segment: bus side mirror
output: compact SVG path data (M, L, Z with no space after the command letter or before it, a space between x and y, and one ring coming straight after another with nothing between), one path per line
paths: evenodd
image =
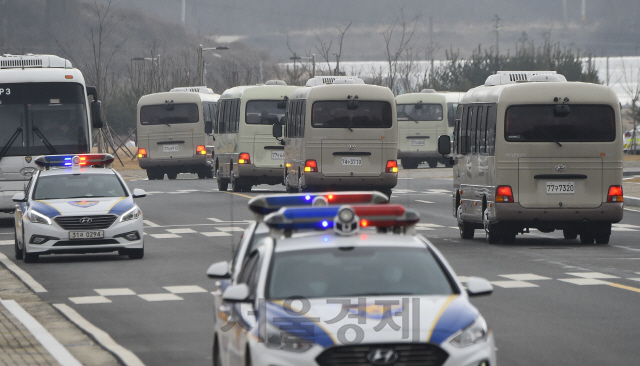
M438 152L442 155L449 155L451 152L451 141L450 136L446 135L441 135L438 139Z
M273 124L272 131L273 136L276 138L281 138L283 133L282 129L282 125L275 123L277 124Z
M206 121L205 124L205 133L210 134L213 132L213 122L211 121Z
M92 127L97 129L101 129L103 126L102 115L101 106L101 102L96 100L95 100L91 102L91 109Z

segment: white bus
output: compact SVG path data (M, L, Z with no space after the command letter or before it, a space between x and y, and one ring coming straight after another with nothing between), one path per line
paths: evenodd
M297 86L287 86L283 81L271 80L264 85L240 86L228 89L221 95L218 105L218 123L214 128L216 144L214 170L217 174L218 190L226 191L230 182L234 191L250 192L253 185L268 184L272 185L281 184L284 167L284 148L272 135L272 124L280 124L285 115L286 99Z
M397 183L397 162L398 134L395 99L389 88L365 84L361 79L353 77L333 77L325 76L310 79L304 87L300 87L292 93L288 102L284 136L285 160L284 183L287 191L375 189L389 195ZM281 126L274 126L274 136L281 137L283 132Z
M86 87L84 78L81 72L73 67L68 60L52 55L41 55L28 54L24 55L0 55L0 127L3 131L0 136L0 212L13 212L16 204L12 201L13 195L23 190L26 183L37 169L32 158L40 155L90 153L92 144L91 127L102 128L100 105L95 87ZM92 96L93 100L90 104L88 95Z
M454 161L453 209L463 239L473 239L475 229L484 229L489 243L514 243L517 233L527 233L531 227L545 233L563 229L565 239L575 239L579 235L582 243L608 244L612 224L623 218L622 169L622 156L623 152L619 99L609 87L589 83L569 82L561 75L551 72L500 72L489 77L484 86L477 87L466 93L458 108L461 113L455 125L452 154ZM451 145L448 136L441 136L438 151L449 154Z
M430 168L435 168L439 162L448 165L448 159L444 159L437 151L437 140L440 135L447 134L452 136L456 109L460 99L464 93L450 92L437 92L432 89L425 89L418 93L411 93L400 95L396 97L398 120L398 156L404 169L416 169L419 164L426 161Z
M220 95L205 87L173 88L168 92L150 94L141 97L137 106L137 125L138 159L140 167L146 170L149 180L163 180L165 173L169 179L175 179L179 173L196 173L200 179L213 178L213 157L214 149L212 137L213 124L216 114L216 104Z

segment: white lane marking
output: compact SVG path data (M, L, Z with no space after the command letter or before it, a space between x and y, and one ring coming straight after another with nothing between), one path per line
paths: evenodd
M194 233L198 233L194 230L189 228L179 228L177 229L166 229L169 233L176 234L181 234Z
M77 326L87 333L98 343L103 347L112 353L124 364L130 366L144 366L144 364L135 354L117 343L105 332L89 322L72 308L65 304L53 304L63 315Z
M228 236L232 236L232 234L224 232L200 232L200 234L201 234L208 237L217 237Z
M215 218L209 218L207 219L217 223L236 224L247 224L252 222L252 220L244 220L226 221Z
M224 222L223 220L216 218L208 218L208 220L209 220L220 223Z
M523 281L491 281L490 283L497 286L504 288L522 288L539 287L538 285L531 283Z
M424 200L416 200L414 201L424 203L431 204L434 202Z
M436 224L428 223L419 223L416 225L423 226L434 228L439 228L444 226Z
M199 286L195 285L190 285L192 286L170 286L162 287L166 290L174 294L195 293L203 293L208 291L204 289Z
M501 277L507 278L512 280L521 281L525 281L546 280L551 280L551 278L528 273L526 274L514 274L498 275Z
M0 303L15 317L19 320L50 354L63 366L81 366L82 364L61 344L34 318L27 312L14 300L0 300Z
M421 226L416 226L415 230L422 231L434 231L435 229L433 228Z
M12 245L16 242L13 240L0 240L0 245Z
M596 279L582 278L570 278L566 279L557 279L560 281L571 283L577 285L605 285L609 284L608 282Z
M137 296L149 302L162 301L170 301L183 300L183 298L178 296L174 294L169 294L161 293L159 294L140 294Z
M136 295L136 293L132 290L128 288L112 288L108 289L95 289L93 290L102 296L121 296L132 295Z
M610 244L613 247L620 248L632 251L640 251L640 249L630 248L630 247L614 245Z
M161 226L154 223L151 221L147 220L143 220L143 223L150 227L159 227Z
M148 234L151 236L158 239L162 239L177 238L181 238L181 236L173 234Z
M88 304L112 303L113 302L109 299L103 296L85 296L81 297L70 297L69 300L75 304L79 305Z
M597 272L576 272L572 273L565 273L569 275L570 275L587 279L606 279L621 278L616 276L615 276Z
M217 229L226 232L239 231L244 232L245 230L244 228L236 227L217 227Z
M427 190L423 193L430 194L450 194L451 192L450 190L442 189L431 189Z
M636 281L640 281L640 278L627 278L630 280Z
M412 180L415 178L398 178L398 180Z
M7 269L8 269L19 278L36 293L47 292L47 290L34 279L28 273L21 269L14 263L5 256L4 254L0 253L0 262L4 264Z

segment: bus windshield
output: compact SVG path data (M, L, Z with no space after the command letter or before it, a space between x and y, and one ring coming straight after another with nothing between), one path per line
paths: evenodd
M259 101L255 100L246 102L246 116L245 120L247 124L273 125L275 123L280 123L280 120L285 116L286 108L278 108L278 105L283 101L273 100L267 100Z
M86 101L82 85L74 83L16 83L12 84L2 83L0 89L4 91L0 95L0 129L4 132L0 133L0 150L7 146L14 134L18 135L7 151L6 156L19 156L49 154L54 153L46 145L44 139L60 154L71 153L88 152L88 124L86 106Z
M616 137L614 111L609 105L569 105L569 113L558 113L555 105L538 105L512 106L507 109L505 123L505 137L506 141L523 142L597 142L614 141Z
M443 107L439 104L429 104L419 103L417 104L399 104L397 107L398 121L443 121Z
M391 104L385 101L357 101L357 105L349 101L323 101L313 103L312 127L317 128L391 128L393 124Z
M194 103L166 103L168 104L156 105L148 105L140 107L140 125L156 125L169 124L192 123L198 122L200 120L199 116L198 105Z

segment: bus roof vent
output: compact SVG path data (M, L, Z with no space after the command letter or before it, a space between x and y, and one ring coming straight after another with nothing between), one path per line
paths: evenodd
M534 75L529 78L530 83L531 82L567 82L566 78L563 75L559 74L537 74L539 75Z
M531 78L537 75L557 75L556 71L498 71L497 73L488 77L485 82L484 86L490 86L510 84L532 81ZM560 80L552 80L555 81L562 81Z
M17 55L4 54L0 56L0 69L29 68L71 68L72 66L70 61L55 55L37 55L33 54Z
M365 84L365 82L360 78L353 76L319 76L310 79L307 81L306 86L313 86L335 84Z
M434 89L423 89L422 88L421 93L436 93L436 90Z
M287 85L285 81L281 80L270 80L266 82L265 81L265 85L281 85L285 86Z
M191 87L180 87L171 89L170 92L193 92L197 93L214 94L213 90L204 86L193 86Z

